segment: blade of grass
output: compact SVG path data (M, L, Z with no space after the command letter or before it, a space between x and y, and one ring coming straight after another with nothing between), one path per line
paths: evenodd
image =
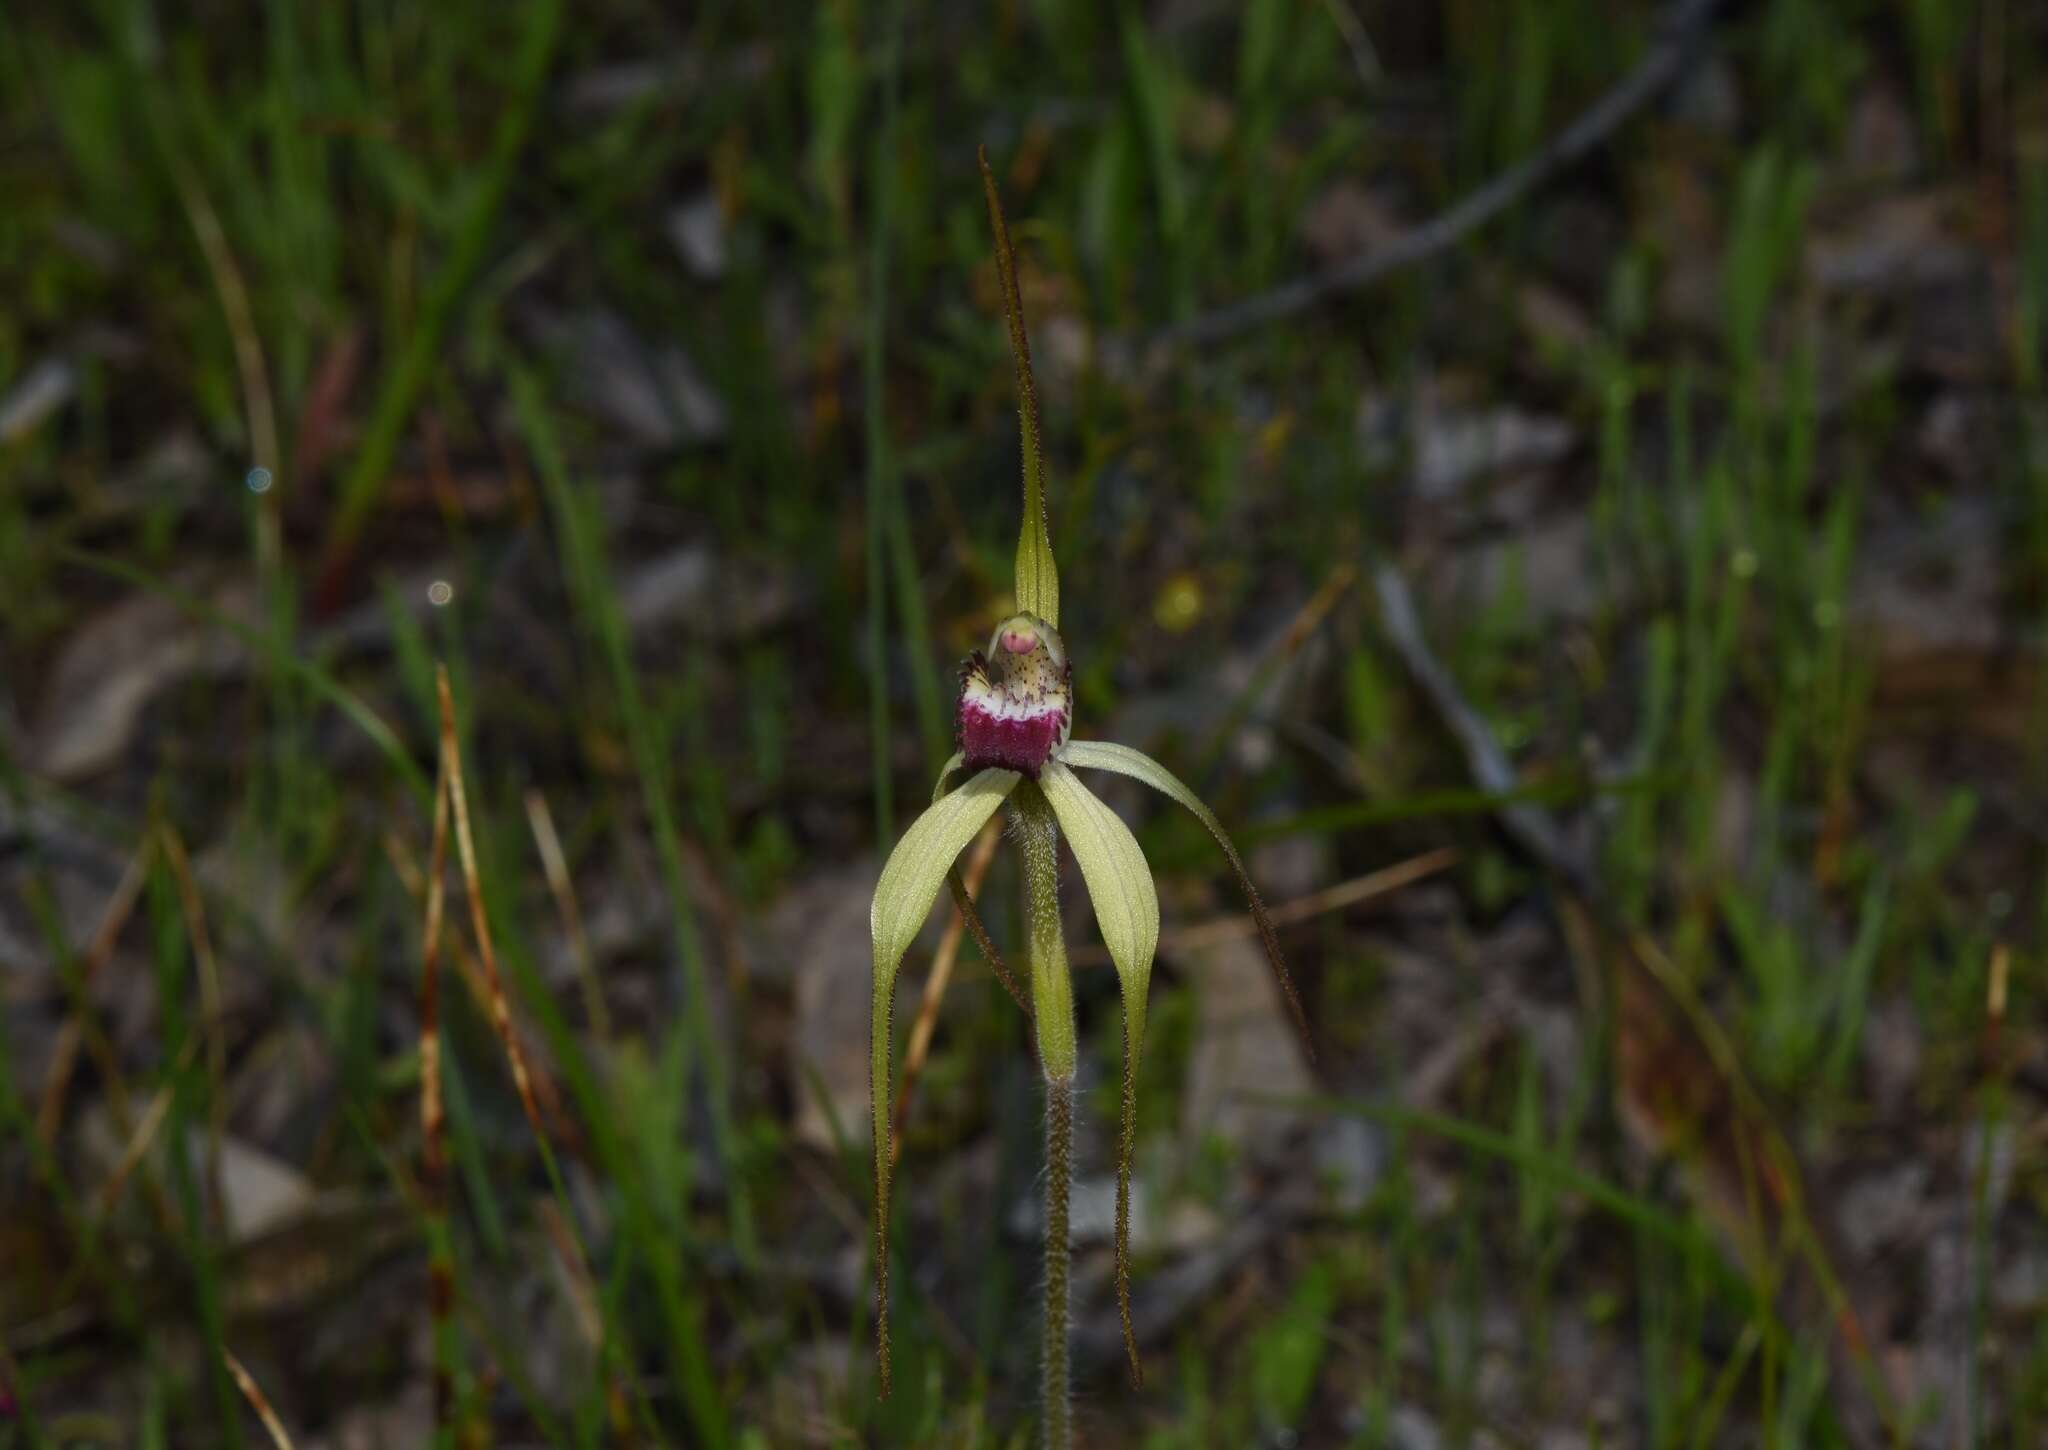
M454 1387L458 1353L453 1319L454 1267L449 1221L445 1109L440 1058L439 961L443 917L450 803L447 752L443 749L437 771L422 942L418 1006L421 1146L420 1188L429 1255L429 1319L432 1360L433 1442L437 1450L453 1446Z
M255 1380L237 1356L228 1350L225 1355L227 1368L235 1383L256 1414L277 1450L293 1450L291 1439L273 1408Z
M729 1234L742 1260L751 1263L755 1252L749 1191L741 1168L730 1108L729 1066L713 1028L709 998L710 985L673 808L663 746L645 704L616 599L607 582L613 577L587 501L574 489L536 383L520 368L511 372L513 398L556 521L569 588L604 657L624 726L675 920L675 938L682 969L685 1020L704 1074L714 1146L729 1190Z
M536 786L525 794L529 823L552 895L556 902L582 989L588 1023L600 1044L607 1043L611 1035L610 1019L571 875L544 795Z
M468 807L453 696L445 666L437 666L436 687L440 710L441 746L456 843L478 956L488 993L490 1016L510 1065L516 1089L548 1179L560 1222L574 1244L577 1262L587 1264L589 1258L543 1117L536 1090L536 1080L511 1017L510 1005L499 970L485 902ZM606 1340L615 1352L605 1355L612 1396L623 1402L624 1394L617 1380L615 1354L622 1341L616 1328L606 1326ZM714 1421L699 1427L710 1440L722 1441L722 1429Z
M504 1371L506 1379L548 1445L568 1443L551 1410L523 1368L523 1358L513 1352L499 1325L479 1306L465 1284L458 1261L453 1261L453 1297L476 1339ZM390 1184L424 1233L431 1218L422 1188L407 1177L403 1165L388 1146L388 1135L373 1126L357 1101L344 1103L343 1116L370 1158L379 1164Z
M209 1094L207 1121L206 1180L209 1198L217 1213L224 1216L226 1203L221 1166L221 1144L225 1128L226 1058L220 978L198 888L185 848L175 829L166 821L160 829L164 861L172 875L197 971L202 1016L201 1033L206 1045Z
M108 555L68 545L55 551L61 560L134 585L158 595L193 617L232 634L260 654L274 655L285 669L334 706L367 736L422 805L430 802L432 793L428 778L392 730L361 698L350 691L323 667L298 658L286 644L231 617L206 602L140 568Z
M189 1273L222 1435L229 1450L239 1450L243 1440L238 1397L226 1368L225 1322L219 1262L207 1230L206 1208L193 1169L190 1134L198 1088L185 1049L192 1030L185 1007L185 959L188 949L174 878L161 852L148 891L149 922L152 930L160 1040L166 1053L164 1079L171 1092L167 1134L172 1185L180 1217L177 1236Z
M147 880L149 859L155 843L146 836L128 862L85 951L80 955L77 976L80 987L88 989L112 953L114 942L127 922ZM60 1028L45 1075L38 1113L38 1131L44 1142L53 1142L61 1119L68 1081L85 1038L80 1023L68 1016Z
M893 838L893 773L890 765L889 678L886 621L886 550L895 484L885 433L887 291L894 188L894 156L904 4L897 0L889 8L879 72L881 115L871 163L870 254L864 354L864 423L866 454L865 518L868 672L872 765L878 850L886 856ZM922 649L922 639L907 640L914 654Z
M444 773L473 933L489 992L488 1010L507 1056L510 1069L521 1104L544 1158L552 1159L552 1149L535 1095L532 1075L518 1033L514 1029L493 946L470 823L463 772L457 738L453 697L445 667L438 668L436 682L440 706L441 747Z
M1448 817L1495 814L1505 807L1527 804L1561 804L1596 798L1659 792L1679 782L1675 772L1657 772L1611 781L1572 779L1540 781L1504 790L1460 788L1415 792L1392 800L1361 802L1317 809L1255 824L1238 833L1249 845L1311 834L1328 834L1367 826Z
M500 116L489 156L474 180L445 259L424 302L419 322L406 340L377 397L360 448L339 489L338 505L328 531L320 573L330 581L345 563L383 489L400 436L432 369L442 357L444 336L480 264L511 181L562 27L564 0L541 0L526 9L526 26L509 71L510 102Z
M1550 1179L1559 1187L1582 1195L1590 1204L1688 1254L1701 1254L1719 1282L1781 1342L1787 1332L1770 1300L1760 1296L1752 1279L1729 1264L1706 1230L1630 1192L1582 1170L1547 1147L1517 1141L1514 1137L1447 1114L1411 1108L1395 1103L1345 1097L1244 1094L1246 1102L1297 1111L1361 1118L1440 1138L1471 1152Z

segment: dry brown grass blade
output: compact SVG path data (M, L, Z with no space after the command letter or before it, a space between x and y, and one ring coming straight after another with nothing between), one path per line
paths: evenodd
M428 872L424 883L425 901L418 1014L421 1087L421 1157L420 1190L429 1229L429 1315L434 1354L432 1382L433 1416L438 1436L450 1426L454 1399L452 1351L453 1267L448 1249L449 1199L447 1173L446 1121L440 1051L439 962L443 925L449 816L448 757L444 750L437 774Z
M254 1378L232 1351L224 1351L226 1367L237 1386L254 1411L277 1450L292 1450L292 1441L275 1411Z
M488 1009L506 1055L523 1110L536 1137L546 1144L548 1136L535 1094L532 1073L515 1027L498 968L480 881L466 801L466 794L455 724L454 704L446 670L444 666L437 668L437 691L440 709L441 748L471 924L488 993Z
M946 925L925 984L918 1013L905 1054L902 1079L892 1111L891 1166L900 1159L907 1117L915 1086L929 1053L941 1003L948 988L964 930L965 916L957 910ZM1001 835L1001 820L992 819L979 836L964 873L963 890L970 902L982 885Z
M543 1199L537 1204L537 1213L560 1262L570 1306L578 1328L592 1349L602 1346L604 1332L593 1279L579 1244L557 1206L550 1200Z
M464 938L455 924L443 922L441 948L479 1010L489 1015L492 992L476 955L468 949ZM581 1135L569 1117L559 1088L550 1075L535 1066L532 1076L535 1097L547 1121L552 1125L556 1140L573 1149L581 1145ZM383 842L387 857L403 888L417 905L424 906L426 895L426 879L419 862L412 856L401 835L388 832ZM522 1049L533 1052L527 1034L520 1032ZM535 1061L530 1054L527 1059L531 1067Z
M632 1414L618 1366L611 1361L605 1328L594 1277L580 1241L558 1205L552 1199L542 1199L536 1212L558 1258L565 1290L578 1330L604 1367L606 1410L616 1444L629 1445L635 1442Z
M96 1211L103 1219L118 1203L129 1176L143 1157L167 1114L173 1091L168 1082L154 1094L140 1121L136 1124L115 1164L96 1194ZM176 1063L174 1075L188 1065L197 1045L197 1039L188 1037Z
M111 895L92 938L80 961L80 982L87 990L112 954L114 944L140 897L155 846L154 835L146 833ZM40 1098L37 1123L38 1134L45 1144L53 1144L62 1118L65 1094L81 1047L87 1046L85 1026L68 1015L59 1028ZM125 1086L117 1072L108 1082L110 1106L116 1109L117 1122L128 1117Z
M221 1165L226 1108L226 1048L220 975L198 885L184 843L167 821L161 826L162 846L166 863L171 872L194 955L200 990L209 1083L205 1175L209 1199L217 1216L224 1216L226 1205Z
M560 1263L565 1291L578 1329L603 1366L607 1411L616 1443L630 1446L636 1439L624 1380L611 1353L594 1277L580 1240L558 1204L551 1199L541 1199L536 1211Z
M526 792L525 802L529 823L564 928L583 993L587 1022L600 1042L608 1041L611 1034L610 1019L573 881L545 796L537 787Z

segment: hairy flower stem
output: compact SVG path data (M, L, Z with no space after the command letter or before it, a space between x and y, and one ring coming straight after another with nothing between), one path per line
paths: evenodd
M1074 1079L1048 1077L1045 1083L1047 1115L1045 1231L1045 1286L1042 1396L1046 1450L1068 1450L1072 1443L1069 1397L1068 1312L1070 1251L1069 1212Z
M1071 1443L1068 1354L1069 1226L1073 1092L1077 1053L1071 986L1058 901L1058 829L1052 808L1035 782L1024 781L1011 797L1022 838L1027 898L1029 962L1039 1054L1046 1082L1047 1138L1045 1228L1045 1283L1042 1400L1045 1450L1069 1450Z

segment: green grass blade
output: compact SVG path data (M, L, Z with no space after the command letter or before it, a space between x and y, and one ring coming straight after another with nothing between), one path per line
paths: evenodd
M97 552L67 545L56 551L66 561L153 592L193 617L235 635L259 654L301 680L353 722L368 737L422 804L432 800L432 784L389 726L367 704L322 667L296 657L287 646L139 567Z
M864 417L866 456L865 519L871 749L878 849L886 853L893 836L893 789L891 768L886 623L886 546L897 484L886 438L886 341L894 168L894 148L897 117L903 6L900 0L892 7L880 67L881 121L875 141L871 171L870 271L865 322L864 371ZM923 647L922 637L907 640L914 654Z
M675 935L682 966L686 1022L704 1072L714 1143L729 1186L730 1227L736 1252L751 1262L755 1246L749 1195L740 1166L730 1103L730 1067L717 1039L709 1008L710 980L690 896L661 733L655 728L632 661L625 625L608 583L613 577L589 502L573 487L539 388L531 376L515 367L511 374L513 398L556 523L570 590L603 655L624 725L675 920Z
M408 337L377 398L362 443L340 487L338 505L325 545L323 572L332 571L346 559L382 491L402 431L432 369L442 356L444 339L455 312L480 265L522 149L561 29L564 0L541 0L527 11L526 29L511 68L511 101L499 122L490 154L474 184L448 253L425 300L418 325Z

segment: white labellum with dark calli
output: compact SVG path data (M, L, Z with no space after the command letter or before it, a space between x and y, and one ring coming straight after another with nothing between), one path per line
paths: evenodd
M1014 771L1034 781L1047 760L1068 741L1071 730L1071 671L1059 633L1038 617L1020 612L996 626L986 652L977 651L963 664L957 718L958 742L966 769L978 770L991 767Z

